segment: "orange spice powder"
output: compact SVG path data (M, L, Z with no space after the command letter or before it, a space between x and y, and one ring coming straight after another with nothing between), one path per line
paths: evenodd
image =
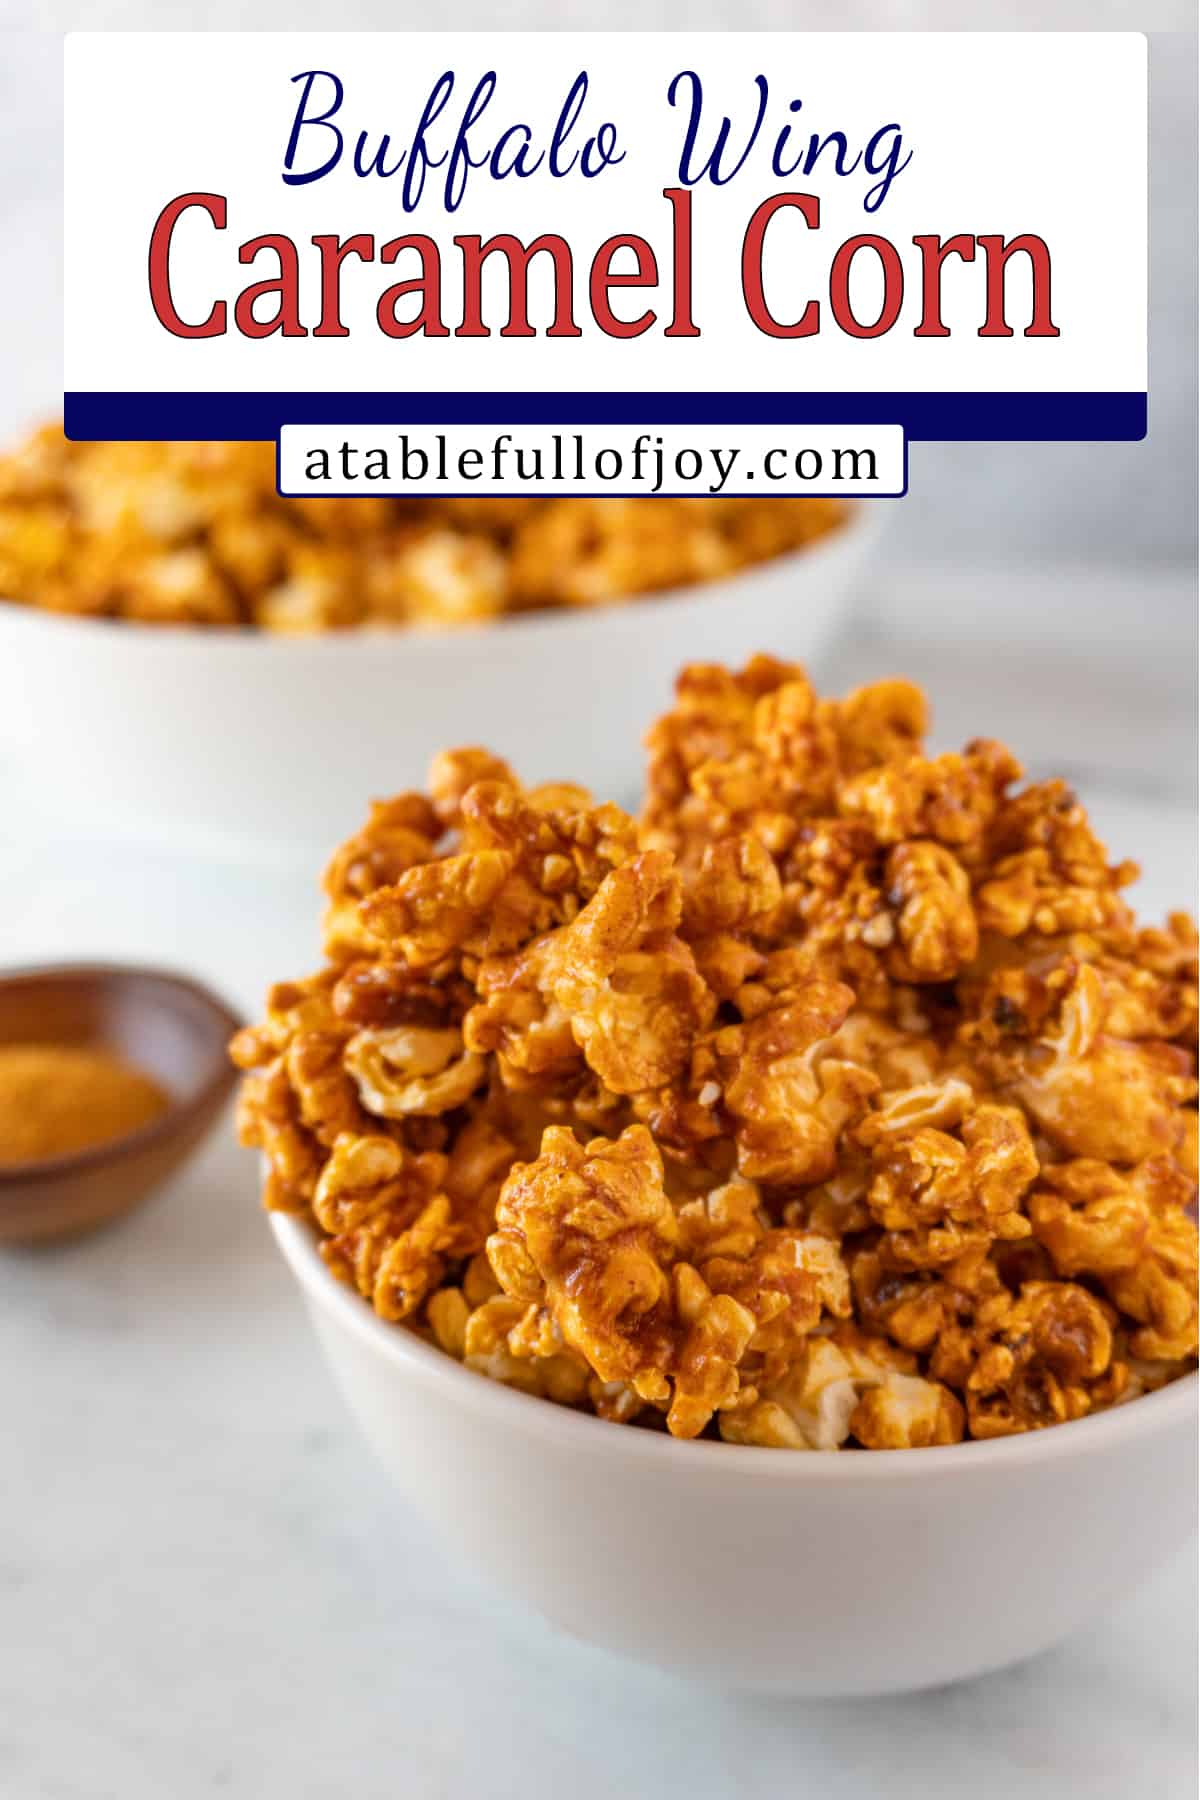
M0 1168L69 1154L123 1137L159 1116L169 1105L168 1094L155 1079L117 1055L102 1048L53 1044L19 1043L0 1045Z

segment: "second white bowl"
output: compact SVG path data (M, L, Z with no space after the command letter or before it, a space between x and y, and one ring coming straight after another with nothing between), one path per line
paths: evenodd
M322 857L361 822L369 799L421 784L432 753L446 746L478 742L507 758L524 780L566 779L589 785L599 798L630 801L641 776L637 742L651 719L667 705L678 666L694 659L736 663L759 649L805 660L826 645L888 505L858 502L847 524L813 546L704 587L588 611L531 615L470 632L358 632L299 638L212 629L171 629L71 618L0 602L0 740L23 762L30 786L104 831L217 854Z

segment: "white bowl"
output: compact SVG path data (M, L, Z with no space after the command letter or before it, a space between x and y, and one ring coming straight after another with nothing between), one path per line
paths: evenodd
M375 1316L365 1302L330 1276L304 1223L274 1214L271 1223L348 1403L409 1503L440 1536L447 1555L575 1636L688 1677L737 1688L814 1696L852 1696L907 1690L971 1677L1047 1649L1135 1586L1195 1529L1196 1376L1101 1415L1020 1437L925 1450L824 1455L689 1442L602 1421L505 1388Z
M805 660L818 654L836 626L863 557L883 521L888 502L857 502L846 524L808 547L707 586L593 610L537 614L462 632L363 631L298 638L218 629L177 629L78 619L0 602L0 742L22 759L32 788L102 831L221 854L322 857L359 824L369 799L422 783L432 754L445 746L477 742L507 757L524 780L567 779L590 785L598 797L630 800L639 782L639 735L668 702L676 669L690 659L736 662L759 649Z

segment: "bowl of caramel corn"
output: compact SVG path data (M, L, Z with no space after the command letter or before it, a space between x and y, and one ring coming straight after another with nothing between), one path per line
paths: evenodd
M824 699L793 662L757 655L739 670L692 663L650 733L643 803L631 814L569 781L525 783L500 755L472 747L436 755L424 786L378 802L326 867L322 966L270 988L262 1021L236 1036L243 1141L260 1155L270 1219L350 1404L410 1503L440 1535L447 1553L576 1635L704 1681L802 1694L857 1694L921 1687L993 1669L1051 1645L1146 1573L1194 1527L1196 1367L1196 927L1185 914L1139 924L1123 895L1137 866L1111 857L1064 780L1027 781L1009 748L980 736L956 754L927 754L925 697L897 678Z

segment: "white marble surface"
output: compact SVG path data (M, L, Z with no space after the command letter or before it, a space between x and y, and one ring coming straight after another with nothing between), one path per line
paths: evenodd
M355 1436L255 1204L253 1167L226 1130L163 1198L115 1228L73 1247L0 1255L0 1794L7 1800L303 1800L352 1792L361 1800L676 1795L703 1800L813 1792L844 1800L878 1796L1123 1800L1134 1791L1177 1800L1195 1793L1195 1551L1184 1553L1083 1636L1026 1666L954 1689L873 1703L798 1704L703 1694L560 1639L467 1585L404 1509ZM942 742L985 727L1031 748L1040 773L1066 741L1075 778L1115 848L1145 858L1144 907L1152 914L1193 894L1195 725L1188 583L1105 584L1092 575L1031 578L967 570L883 584L827 661L838 684L903 668L931 682ZM40 816L35 788L0 764L0 913L4 962L93 954L171 962L206 975L249 1011L268 977L303 971L315 961L315 903L308 873L240 870L99 843ZM1154 1530L1152 1495L1130 1532Z

